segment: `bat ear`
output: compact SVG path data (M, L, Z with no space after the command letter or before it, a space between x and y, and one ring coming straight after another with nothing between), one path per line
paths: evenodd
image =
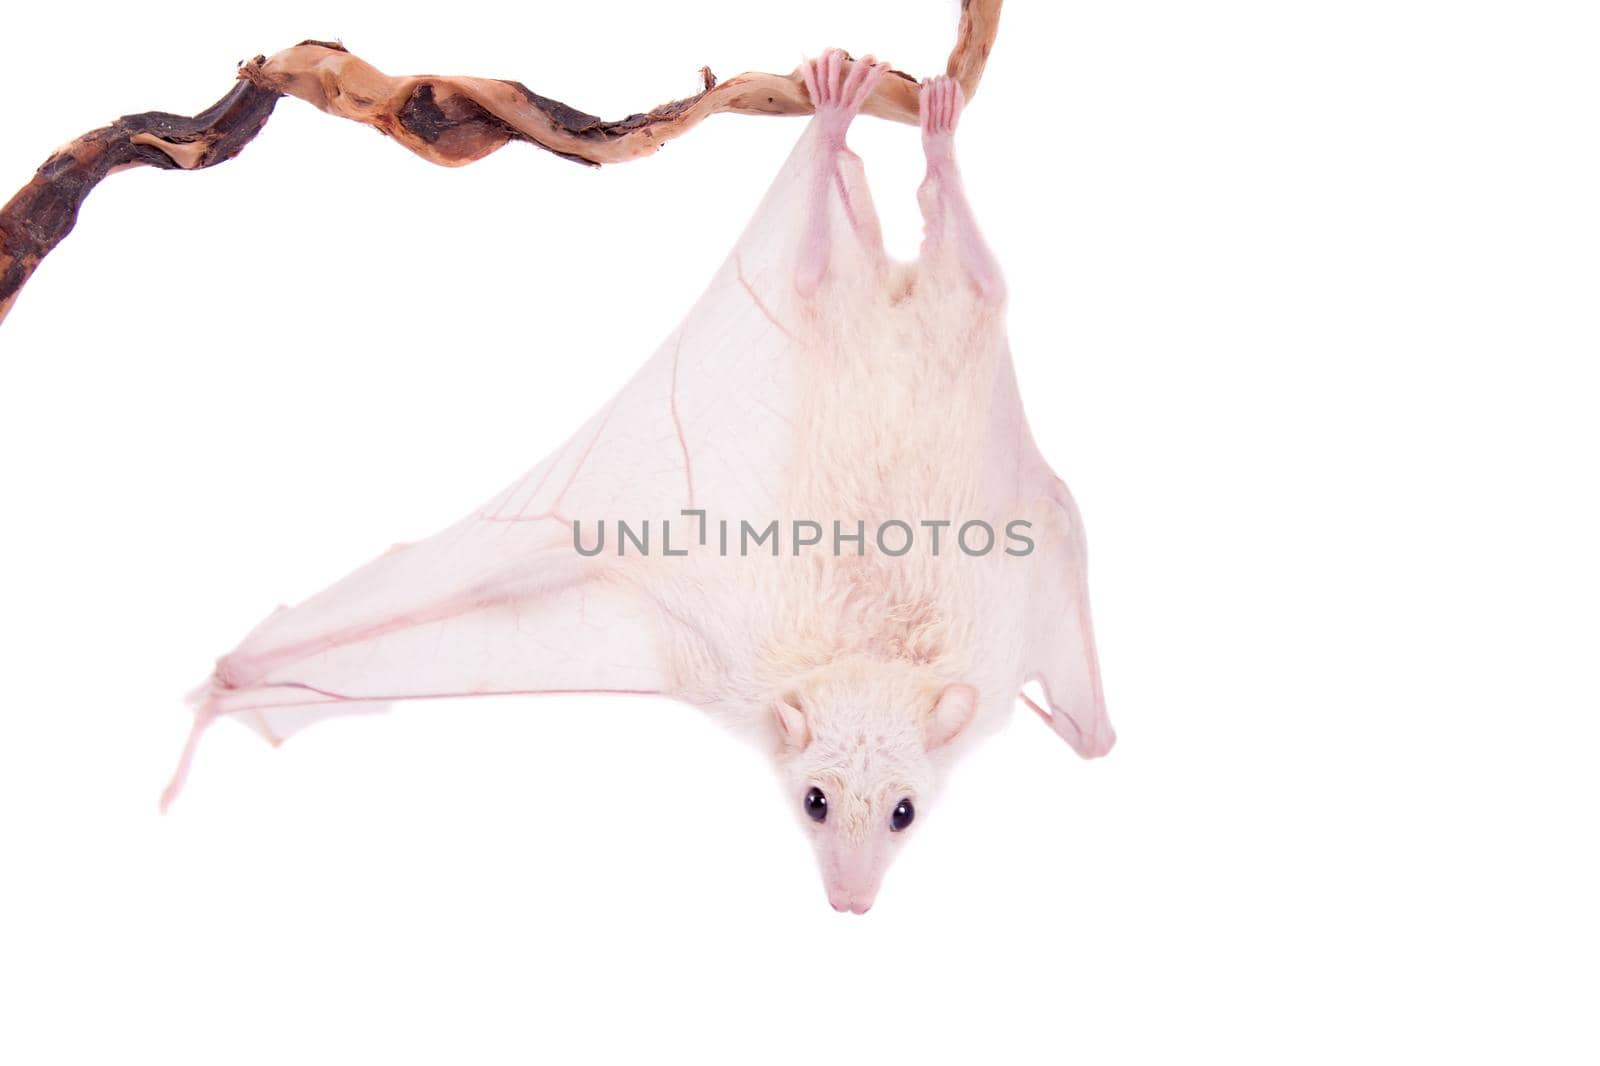
M973 721L977 710L978 694L973 686L963 683L955 683L946 686L928 715L924 728L925 746L930 751L951 742Z
M798 696L791 692L782 695L774 701L775 717L779 734L788 748L795 751L803 750L810 742L809 726Z

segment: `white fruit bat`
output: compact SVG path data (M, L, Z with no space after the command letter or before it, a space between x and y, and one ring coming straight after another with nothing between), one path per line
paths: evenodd
M235 717L275 743L324 716L379 709L396 700L481 694L606 692L668 696L697 705L771 751L794 811L813 842L830 902L838 911L866 912L890 861L929 805L953 756L1004 721L1020 697L1083 757L1103 756L1112 746L1091 630L1082 526L1071 496L1038 452L1026 424L1003 327L1004 285L962 191L951 142L964 97L952 78L924 82L919 103L928 174L918 193L926 234L915 263L887 257L859 158L845 146L846 128L887 68L832 51L802 68L816 112L731 255L684 321L619 394L552 455L472 514L427 540L398 546L307 601L271 615L234 648L194 696L195 724L162 806L177 794L202 731L219 717ZM1037 681L1046 707L1021 693Z

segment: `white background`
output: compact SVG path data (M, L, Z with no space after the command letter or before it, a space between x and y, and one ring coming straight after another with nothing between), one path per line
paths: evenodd
M125 172L105 182L0 328L0 657L0 1061L21 1062L655 1062L673 1050L707 1062L1593 1062L1597 1059L1597 562L1595 370L1600 352L1600 65L1592 4L1435 2L1013 2L959 141L972 200L1010 279L1012 343L1036 435L1085 511L1102 660L1119 748L1087 765L1025 712L960 768L865 919L835 915L765 762L688 709L662 702L561 699L422 704L321 726L275 752L232 725L211 732L183 800L162 820L154 802L189 724L179 697L272 606L305 596L387 546L451 522L563 440L655 347L708 280L801 128L799 121L719 116L652 159L593 173L520 145L463 170L436 169L367 131L289 99L241 158L205 173ZM0 186L19 188L56 145L125 111L198 111L229 88L235 61L309 37L338 38L385 70L508 77L612 118L694 91L697 68L786 70L830 43L936 73L952 41L957 9L943 0L383 4L287 0L270 4L21 5L0 22ZM915 249L915 131L868 120L855 130L894 249Z

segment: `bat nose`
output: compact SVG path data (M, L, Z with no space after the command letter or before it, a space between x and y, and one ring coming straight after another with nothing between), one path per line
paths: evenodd
M830 903L836 911L865 914L873 904L883 875L883 857L878 849L858 847L839 849L825 858L824 883Z
M835 891L829 893L829 903L835 911L841 913L850 913L861 915L869 911L873 902L873 896L862 894L853 894L847 891Z

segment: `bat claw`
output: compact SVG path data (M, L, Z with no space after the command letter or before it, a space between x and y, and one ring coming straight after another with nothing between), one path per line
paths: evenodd
M877 86L888 66L870 55L854 61L841 49L827 49L820 58L807 60L802 64L801 73L815 111L830 139L842 145L845 132ZM850 64L846 74L846 63Z
M925 148L930 158L949 156L950 144L965 103L965 96L960 84L954 77L939 76L922 81L919 96L919 120Z

